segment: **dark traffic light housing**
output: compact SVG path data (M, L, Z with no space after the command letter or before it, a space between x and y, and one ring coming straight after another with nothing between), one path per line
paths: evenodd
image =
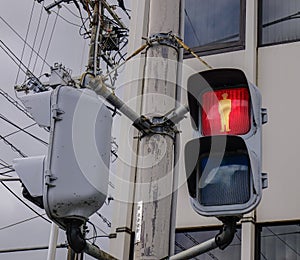
M198 73L191 76L188 81L188 99L192 125L195 131L196 138L187 143L185 149L185 160L188 188L193 208L198 213L205 216L239 216L251 211L257 206L262 196L262 188L266 186L266 178L262 172L261 159L261 125L267 121L266 110L261 108L261 95L257 87L249 83L244 73L237 69L215 69Z

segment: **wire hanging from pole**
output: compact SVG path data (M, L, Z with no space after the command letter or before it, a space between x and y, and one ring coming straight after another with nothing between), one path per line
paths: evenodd
M39 53L32 48L33 47L29 45L25 39L23 39L23 37L8 23L1 15L0 18L15 34L25 43L23 44L25 44L37 55L38 55L39 58L50 68L51 66Z
M26 76L27 72L29 72L31 73L24 63L19 59L5 43L1 40L0 41L0 47L12 60L18 67L20 72L20 69ZM24 67L23 69L21 66L21 65Z
M39 55L42 45L42 44L44 40L45 35L49 20L50 15L51 14L47 13L47 17L44 28L40 43L37 51L36 56L35 62L33 68L33 72L35 69L37 64L38 58L41 55ZM32 51L34 50L32 47Z
M33 118L27 110L19 103L7 93L2 89L0 87L0 94L8 101L12 104L18 109L22 112L28 117L33 120L34 120Z
M40 26L43 12L44 5L44 1L41 7L39 18L37 26L35 35L33 43L33 47L32 45L33 49L31 51L29 60L27 68L28 67L29 69L31 62L31 61L33 54L33 50L35 47L36 42L38 33L39 31Z
M33 1L33 5L31 11L29 22L27 28L27 30L24 43L21 56L20 60L22 61L24 56L25 50L26 45L29 32L32 19L35 5L35 1ZM17 84L20 71L20 65L19 67L16 78L15 82L15 86Z
M34 124L31 124L18 130L12 132L4 136L4 138L6 138L10 136L18 133L33 126L37 125L37 123L32 123Z
M49 223L51 223L51 221L50 221L41 214L39 213L25 202L11 189L5 184L2 182L0 183L16 198L28 208L40 217Z
M48 146L48 143L36 136L23 129L11 121L2 114L0 112L0 119L1 119L15 127L19 130L27 134L38 141L47 146Z
M3 141L6 145L10 146L13 151L18 153L20 156L24 158L28 156L24 153L10 142L4 137L5 136L0 135L0 140L4 140Z
M46 51L45 55L43 60L45 61L48 55L48 54L52 40L54 33L58 17L60 9L59 5L58 8L58 12L56 14L55 20L53 26L50 37ZM42 66L40 74L42 74L44 68L45 62L42 65Z

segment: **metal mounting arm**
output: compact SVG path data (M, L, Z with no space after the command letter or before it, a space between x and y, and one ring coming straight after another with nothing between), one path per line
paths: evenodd
M112 92L109 90L101 77L95 77L91 74L87 73L84 78L84 82L82 82L82 85L93 90L126 116L133 122L133 126L141 132L143 137L152 133L156 133L155 129L162 126L167 125L173 124L174 125L184 118L184 115L188 112L188 108L185 106L180 107L175 110L168 113L164 116L162 121L156 122L152 122L146 117L142 115L139 115L128 106Z
M148 134L149 130L151 127L151 122L145 116L141 116L139 115L128 106L112 92L107 88L101 77L95 77L92 75L88 74L87 73L84 81L85 81L83 85L84 86L93 90L99 95L101 96L108 102L121 112L126 116L133 122L133 126L135 127L144 134Z
M169 260L179 260L190 259L197 256L205 253L219 247L219 248L223 250L224 249L231 243L234 237L236 230L236 224L238 220L238 218L234 217L232 218L227 218L221 219L219 220L223 221L223 225L222 229L218 235L217 234L215 238L213 238L193 247L186 250L170 257Z
M101 250L96 246L93 244L88 243L84 237L84 236L81 231L82 221L76 220L71 220L67 225L66 233L68 242L73 251L77 253L85 252L87 254L96 258L96 259L107 260L116 260L116 258L105 252Z

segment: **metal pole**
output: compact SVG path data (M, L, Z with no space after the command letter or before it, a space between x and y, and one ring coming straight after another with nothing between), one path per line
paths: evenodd
M84 254L85 253L78 253L74 252L72 248L69 246L68 245L67 260L83 260Z
M179 172L180 168L178 163L179 161L181 149L181 139L179 134L177 132L175 140L174 155L175 156L174 169L173 191L172 196L172 202L171 225L171 230L175 231L170 233L170 238L169 242L170 244L169 255L174 255L175 251L175 241L176 219L177 206L178 186ZM189 111L187 103L185 106L178 105L179 107L171 114L167 117L175 124L179 123L185 116L185 114ZM184 34L185 1L181 1L180 4L179 31L179 35L183 36ZM183 54L184 51L181 47L179 50L179 58L177 78L178 83L182 82L182 78ZM182 92L179 86L176 93L176 100L181 100L181 96Z
M10 253L19 252L34 251L45 250L49 248L48 246L38 246L34 247L30 247L20 248L2 249L0 250L0 254ZM61 245L57 245L56 248L65 248L68 246L65 244L59 244Z
M86 79L87 83L84 85L89 88L90 88L95 91L95 93L101 96L106 99L106 100L120 111L125 115L133 122L134 122L140 118L140 115L134 111L128 106L119 98L107 88L101 77L97 77L95 78L91 76L87 75Z
M174 175L174 148L176 144L174 142L175 137L167 134L153 134L147 136L140 140L137 168L136 181L136 194L137 210L135 228L136 233L134 251L134 259L160 259L167 258L170 254L170 241L171 233L176 232L172 226L172 206L176 205L176 201L172 201ZM145 63L143 98L142 100L143 114L147 116L156 116L163 115L167 112L176 107L176 91L178 84L178 67L179 54L177 48L171 45L154 44L148 50ZM149 35L171 32L176 35L179 35L180 27L181 0L150 0L149 27Z
M117 260L116 258L105 252L99 249L97 246L87 243L85 248L84 251L87 254L97 259L102 260Z
M97 67L95 67L95 64L97 64L97 58L98 53L96 53L97 48L98 49L96 45L97 43L97 35L98 37L97 33L98 27L100 25L98 22L100 18L99 15L99 3L97 0L95 3L92 21L92 30L90 43L89 56L87 70L88 72L93 73L96 75L97 69Z
M194 257L202 254L214 249L218 247L218 246L216 243L215 238L213 238L200 244L182 252L170 257L169 259L172 260L179 260L190 259Z
M48 253L47 260L55 260L56 250L57 242L58 238L58 234L59 228L54 222L52 222L50 235L49 244L49 248Z

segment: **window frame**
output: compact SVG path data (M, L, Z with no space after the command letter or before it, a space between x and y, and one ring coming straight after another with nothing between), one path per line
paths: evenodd
M239 36L240 36L238 41L235 41L223 43L209 44L205 46L192 47L191 50L197 54L198 55L204 56L235 51L242 50L246 49L245 48L245 38L246 16L246 0L240 0L240 27ZM184 55L183 58L185 59L195 57L187 51L184 51Z
M260 47L265 47L279 45L298 42L300 41L300 37L299 35L299 39L287 40L277 42L269 43L262 43L262 38L263 32L262 34L263 29L262 25L263 5L263 0L258 0L258 28L257 33L258 31L257 40L257 45L260 49Z
M255 252L254 259L257 260L261 260L261 236L262 228L265 227L285 226L292 225L300 225L300 220L291 220L287 221L282 221L270 222L256 223L255 226L255 246L254 250Z

